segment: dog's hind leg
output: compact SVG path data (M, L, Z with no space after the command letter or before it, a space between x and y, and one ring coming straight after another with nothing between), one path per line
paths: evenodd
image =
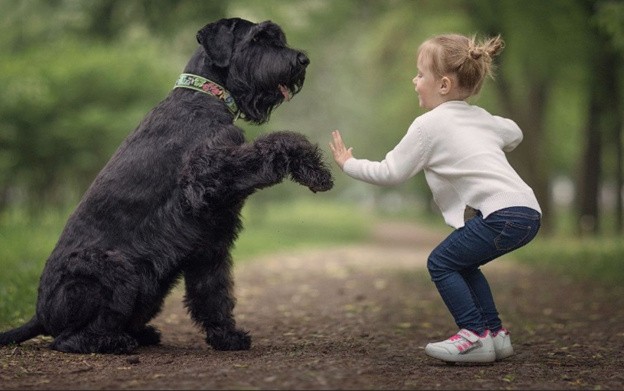
M220 254L213 254L212 259L196 259L190 260L192 266L188 267L184 273L186 290L185 303L194 322L203 328L206 333L206 342L217 350L248 350L251 345L251 338L246 331L237 329L233 315L233 309L235 305L235 299L232 293L233 281L230 273L231 259L226 249Z
M138 346L137 340L129 334L128 326L131 320L137 295L138 284L132 263L116 251L102 251L98 249L86 249L73 252L62 260L53 257L45 267L49 269L43 274L40 295L37 307L38 316L55 339L51 347L58 351L81 353L114 353L118 354L129 353Z
M83 327L77 328L77 324L68 325L64 331L57 335L51 345L52 349L64 352L79 353L102 353L125 354L130 353L135 350L140 343L146 341L145 335L142 335L142 340L138 342L136 337L130 334L125 330L124 326L126 322L124 320L125 316L108 307L100 307L96 313L88 321Z
M99 353L128 354L133 352L139 345L136 339L126 333L121 332L117 333L102 333L102 331L95 332L84 329L76 332L66 332L56 337L51 345L52 349L63 352L88 354L89 353Z

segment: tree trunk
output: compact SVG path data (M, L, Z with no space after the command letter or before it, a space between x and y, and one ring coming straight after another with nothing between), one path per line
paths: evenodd
M585 148L580 169L580 176L578 185L579 199L578 220L577 224L578 230L581 235L598 233L600 226L598 197L599 195L599 185L601 181L602 142L599 124L600 112L600 104L597 95L601 93L596 88L597 84L593 82L592 92L590 103L588 121L585 131Z
M614 214L615 216L614 227L614 231L621 234L623 226L623 219L622 190L623 184L622 159L622 143L621 134L623 125L622 100L618 72L621 67L621 58L617 52L606 49L605 58L605 63L602 70L605 74L604 79L603 113L602 114L601 123L608 138L606 142L607 147L612 146L615 166L614 171L615 195Z
M548 96L551 86L548 80L527 76L525 80L532 80L526 99L520 102L514 100L510 94L513 89L507 79L503 77L498 78L496 84L503 106L509 117L517 122L524 134L524 140L510 156L510 160L522 178L533 188L541 208L543 216L548 216L542 223L542 232L551 233L553 226L548 222L552 219L551 203L549 191L550 167L545 156L547 151L546 147L544 126Z
M620 87L618 81L618 76L620 57L609 45L609 38L600 31L595 31L595 50L589 70L591 75L589 89L590 97L588 121L585 132L586 141L579 181L579 204L578 229L581 234L591 234L595 235L601 233L601 218L600 191L603 174L602 163L604 151L613 151L615 159L615 182L617 186L615 210L616 215L616 229L621 230L622 224L622 202L621 198L622 178L621 158L622 153L621 136L622 120ZM608 148L613 144L613 149Z
M614 128L615 133L614 136L614 143L616 150L616 177L615 181L616 185L616 198L615 211L616 217L614 229L616 233L621 234L623 233L624 225L624 209L622 195L622 191L624 187L624 176L622 164L623 162L622 135L622 119L620 116L618 123Z

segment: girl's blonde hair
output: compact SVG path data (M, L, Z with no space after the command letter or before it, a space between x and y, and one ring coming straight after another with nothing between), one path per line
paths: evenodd
M451 74L456 76L459 87L467 92L469 96L476 95L480 90L486 77L493 77L494 66L492 62L493 57L499 55L505 45L500 35L478 41L474 35L470 38L459 34L444 34L432 37L421 44L418 50L418 59L422 57L427 60L432 72L441 77Z

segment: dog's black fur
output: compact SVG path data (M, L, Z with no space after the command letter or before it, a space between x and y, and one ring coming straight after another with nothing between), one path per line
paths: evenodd
M247 332L237 328L234 320L230 249L241 227L240 211L246 198L256 190L279 183L287 176L315 192L329 190L333 185L331 173L324 162L320 149L298 133L284 131L266 134L246 143L243 131L234 125L235 116L222 101L211 95L185 88L176 88L146 116L134 132L129 135L96 178L71 216L45 266L40 281L35 316L23 326L0 334L0 345L18 343L42 334L54 337L51 348L65 352L132 353L138 346L159 344L160 333L147 323L159 313L165 297L178 279L184 277L186 292L184 301L194 322L205 330L207 343L217 350L242 350L250 348L251 338ZM254 123L266 123L272 110L289 97L284 87L293 95L301 89L309 60L303 52L290 48L280 27L269 21L257 24L234 17L206 25L196 36L200 45L183 71L204 77L223 86L234 97L243 118Z

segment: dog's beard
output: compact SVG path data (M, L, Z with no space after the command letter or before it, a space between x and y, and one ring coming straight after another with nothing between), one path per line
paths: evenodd
M279 84L278 88L284 99L283 101L290 101L295 95L299 93L303 85L305 78L305 69L303 69L298 76L291 81L283 84Z
M299 65L293 65L293 60L289 60L283 59L281 65L279 61L271 61L272 69L262 75L256 75L255 80L259 80L261 85L263 85L262 90L267 91L273 90L279 93L277 97L278 101L274 104L275 107L286 101L290 101L302 88L305 77L305 66Z
M305 78L305 69L304 65L293 71L292 66L288 63L283 65L280 73L279 64L272 63L273 69L267 72L266 68L247 67L243 72L238 73L235 67L228 80L229 91L235 98L238 106L246 120L259 124L267 122L272 111L284 102L290 101L302 88ZM255 73L259 68L266 71L261 74Z

